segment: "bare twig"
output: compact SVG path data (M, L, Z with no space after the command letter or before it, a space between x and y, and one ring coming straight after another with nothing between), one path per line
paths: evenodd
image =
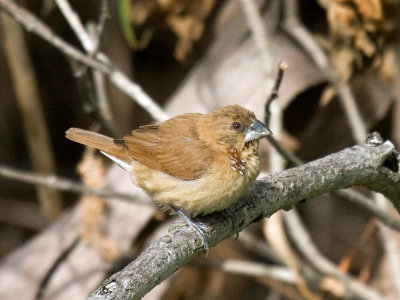
M203 267L221 270L228 273L236 274L253 277L264 277L269 278L290 284L295 284L295 274L289 269L285 267L281 267L271 266L265 264L252 262L243 260L229 259L227 260L202 260L194 262L193 265Z
M67 0L54 0L57 5L77 37L85 50L90 54L94 52L95 48L95 42L87 32L82 24L78 15L72 8Z
M274 85L269 95L265 104L265 124L268 126L270 122L270 117L271 113L270 108L271 104L274 100L278 98L278 94L279 90L284 74L284 73L288 67L286 63L284 62L280 62L279 64L277 77L276 77Z
M268 136L267 137L267 138L271 145L274 147L276 151L278 151L281 156L292 166L298 166L304 163L303 161L293 154L292 154L282 147L282 145L277 141L273 135L271 136L272 135Z
M161 122L169 118L168 116L148 94L144 92L140 86L129 79L119 69L112 65L104 54L100 53L98 54L99 60L94 59L73 47L55 34L50 28L31 13L17 5L12 0L0 0L0 9L2 10L21 24L28 30L36 34L51 44L63 53L77 61L98 70L107 75L107 76L112 83L143 107L156 121ZM84 41L87 46L92 41L88 39ZM90 45L90 49L94 49L94 47Z
M209 245L213 246L225 239L235 234L235 229L241 230L249 224L267 215L271 215L280 209L290 207L302 200L317 196L330 191L354 185L360 185L387 194L395 203L400 197L400 175L389 171L381 164L395 151L392 143L386 141L383 145L373 147L368 145L356 146L299 167L267 176L264 180L255 182L248 192L236 203L229 208L231 221L224 213L218 213L198 218L196 222L201 222ZM170 275L187 262L192 260L204 251L201 240L193 231L186 227L176 227L171 229L168 235L155 242L142 252L140 256L123 270L115 274L105 281L92 295L89 299L139 299L156 285ZM377 294L371 291L373 296Z
M25 40L23 29L17 22L5 15L0 14L4 32L5 39L4 48L12 78L13 85L16 96L16 101L19 107L26 137L28 142L30 156L32 161L33 167L36 171L45 174L54 173L55 166L52 148L44 116L38 88L38 84L28 52L27 46ZM37 187L37 194L44 217L49 221L53 221L62 211L62 201L61 196L57 190L51 189L44 187Z
M69 192L100 196L103 197L110 197L115 198L142 203L147 205L151 205L151 202L142 200L134 195L127 194L114 192L107 189L101 188L92 188L70 180L57 177L53 175L42 175L34 173L18 170L8 167L4 166L0 166L0 177L2 177L20 181L27 183L32 184L49 187L51 188Z
M109 0L101 0L100 7L99 20L98 18L97 29L98 37L99 37L96 42L94 49L94 53L98 52L101 46L103 40L105 28L108 20L109 20L111 16L110 11L109 4Z
M94 90L96 99L95 101L97 110L101 121L106 128L115 136L119 134L119 131L114 121L114 119L109 103L107 94L106 83L104 74L97 70L93 69L92 68L92 72ZM100 46L101 33L97 31L97 27L92 23L88 23L88 30L90 35L96 43L96 47ZM97 48L93 50L98 52Z

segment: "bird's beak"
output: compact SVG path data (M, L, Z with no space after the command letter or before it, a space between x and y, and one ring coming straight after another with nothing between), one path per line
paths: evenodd
M272 133L267 126L255 118L252 124L251 124L246 133L245 139L245 143L255 140L257 140L272 134Z

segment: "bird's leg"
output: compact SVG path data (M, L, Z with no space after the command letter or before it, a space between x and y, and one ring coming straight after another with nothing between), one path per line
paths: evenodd
M171 209L177 213L185 222L185 223L197 232L200 236L203 242L204 248L208 254L209 248L208 243L204 232L201 228L201 226L192 221L182 210L171 206Z

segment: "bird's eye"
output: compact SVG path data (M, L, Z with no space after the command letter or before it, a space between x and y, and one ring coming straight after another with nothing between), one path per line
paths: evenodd
M237 122L233 122L232 124L232 128L235 130L240 130L241 128L241 124Z

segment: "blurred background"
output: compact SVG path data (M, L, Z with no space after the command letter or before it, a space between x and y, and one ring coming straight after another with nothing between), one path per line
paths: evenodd
M0 299L83 299L107 277L136 257L145 246L167 232L171 219L151 205L121 200L117 195L108 197L88 196L25 182L41 180L57 188L64 183L81 183L96 189L105 188L121 193L135 194L135 198L150 202L146 195L130 183L128 176L99 155L65 139L64 132L70 127L86 128L119 138L141 125L153 123L181 113L212 111L224 105L236 103L254 111L259 119L265 119L265 104L277 75L279 62L287 64L277 100L272 103L270 125L275 137L287 151L307 162L364 141L367 133L376 131L400 147L399 16L399 0L258 0L180 0L58 1L42 0L0 1ZM315 267L293 240L285 216L254 223L242 233L238 240L228 239L211 250L209 256L182 268L147 295L144 299L361 299L346 283ZM400 299L400 279L390 269L388 260L393 264L377 221L369 212L338 196L325 195L296 206L296 211L317 249L337 270L381 294L384 299ZM36 29L44 35L43 25L49 26L55 35L91 59L106 59L109 68L103 72L90 68L67 55L35 33ZM293 166L285 162L264 139L261 149L263 172L272 173ZM11 3L39 19L31 23L28 31L5 14ZM259 275L251 272L259 266L278 266L283 273ZM86 35L78 35L71 25L71 12L75 12ZM249 263L235 273L220 266L222 262ZM130 89L131 85L113 79L110 70L123 75L141 89ZM390 230L388 239L398 247L399 233ZM356 192L372 201L376 196L360 188ZM399 219L390 202L386 206L387 214ZM154 101L148 105L136 100L140 97ZM23 20L31 20L19 11Z

